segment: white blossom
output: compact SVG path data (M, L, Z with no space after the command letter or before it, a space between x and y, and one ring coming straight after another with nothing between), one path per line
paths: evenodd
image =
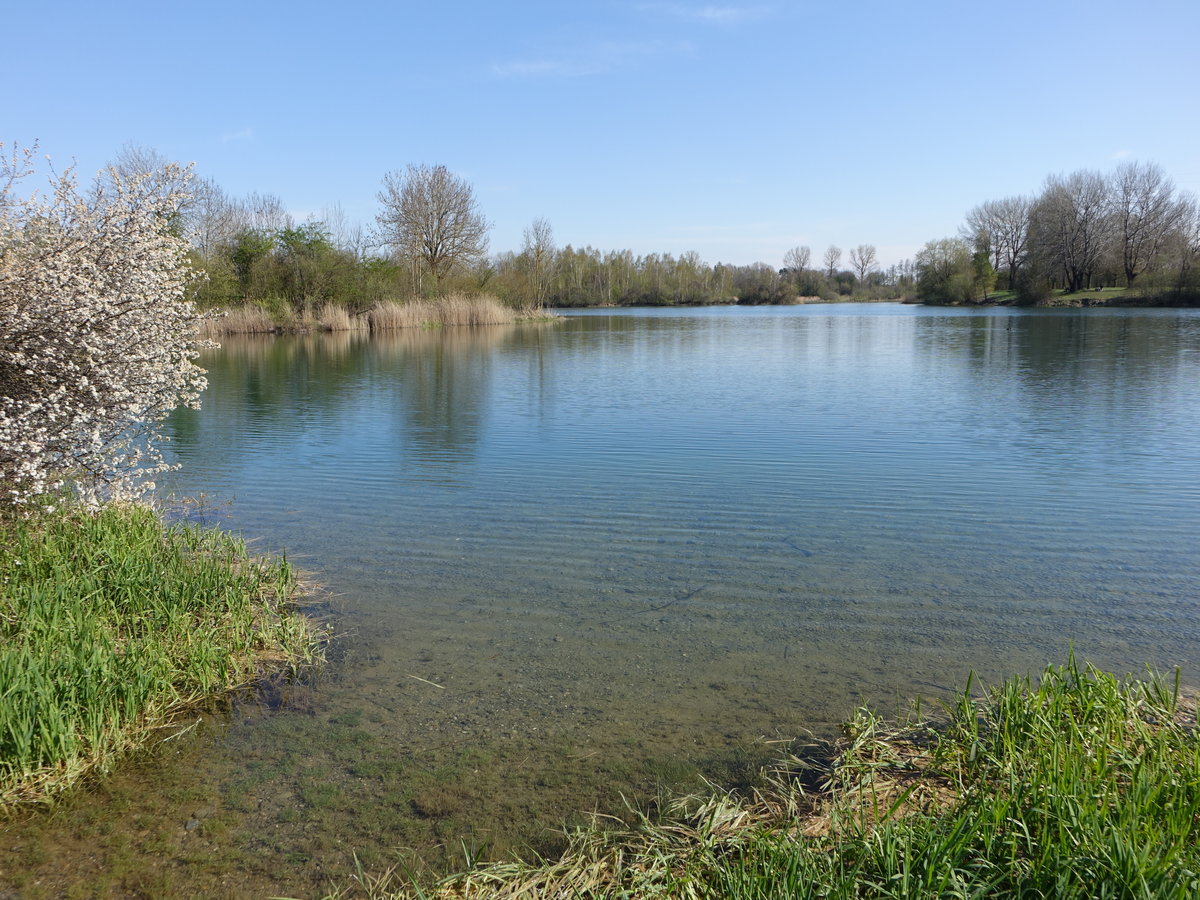
M0 506L26 505L67 484L90 505L143 493L154 474L168 469L157 448L162 419L179 404L195 405L205 385L204 372L193 362L204 343L198 337L199 315L185 296L192 273L187 261L187 240L172 231L191 171L174 166L132 176L110 169L89 192L81 192L73 171L49 174L46 192L19 196L16 189L34 173L34 149L6 151L0 142Z

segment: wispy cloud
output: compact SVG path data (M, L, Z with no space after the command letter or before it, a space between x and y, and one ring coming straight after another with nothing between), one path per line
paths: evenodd
M1112 155L1112 159L1119 160L1129 158L1132 154L1131 150L1126 149L1122 149L1117 151Z
M252 140L254 136L253 128L246 127L238 131L223 133L218 139L220 143L228 143Z
M771 7L764 5L718 5L712 4L700 5L676 3L650 3L640 5L639 9L649 12L654 12L689 21L715 25L730 25L764 19L771 13Z
M692 45L685 41L644 41L640 42L604 42L581 48L571 53L536 59L516 60L492 65L492 74L502 77L532 78L547 77L578 77L602 74L650 60L692 52Z

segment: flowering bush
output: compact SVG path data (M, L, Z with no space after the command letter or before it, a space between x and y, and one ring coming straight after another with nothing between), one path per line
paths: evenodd
M186 259L187 241L173 231L191 172L173 164L158 171L131 175L111 169L89 191L81 192L73 170L48 174L48 190L19 197L17 190L35 171L33 149L5 151L0 143L0 510L28 504L67 484L89 505L134 496L152 487L152 475L167 469L157 446L162 418L178 404L195 405L205 385L204 372L195 364L200 316L184 295L192 274Z

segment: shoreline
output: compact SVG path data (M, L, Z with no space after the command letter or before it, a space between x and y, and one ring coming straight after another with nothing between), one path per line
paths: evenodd
M1046 668L1039 679L1013 678L979 695L971 682L933 718L914 706L907 718L887 722L863 707L846 723L842 740L783 760L762 772L762 784L748 794L722 790L674 798L658 814L638 813L631 825L599 818L568 833L568 849L557 859L476 864L427 885L394 868L375 876L361 873L353 880L373 900L430 898L560 896L679 896L711 898L940 896L953 884L957 895L1091 897L1099 884L1160 896L1185 896L1200 858L1200 823L1192 812L1200 807L1200 787L1186 775L1200 762L1195 694L1157 675L1145 680L1123 679L1077 662L1072 654L1065 666ZM884 885L906 885L898 896Z
M297 611L298 579L285 558L251 557L243 541L225 532L182 523L167 524L155 510L143 505L108 506L94 513L69 506L31 518L0 524L7 540L0 550L0 613L0 672L8 688L0 699L0 735L5 736L0 767L0 818L28 806L48 805L83 781L109 772L118 761L187 729L180 717L221 697L283 675L293 679L322 664L325 635L320 625Z

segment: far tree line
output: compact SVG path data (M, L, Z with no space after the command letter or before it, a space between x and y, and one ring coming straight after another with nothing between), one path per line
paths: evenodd
M360 312L381 301L434 296L449 291L488 292L511 306L684 305L727 303L776 304L812 300L918 299L933 303L988 302L1000 291L1005 299L1038 303L1057 290L1078 291L1099 286L1135 287L1146 296L1182 302L1200 297L1200 277L1194 264L1200 253L1200 215L1194 197L1179 191L1156 164L1127 163L1109 175L1088 171L1048 178L1040 194L985 202L969 211L958 236L931 241L912 259L882 268L873 244L825 248L817 258L806 245L790 248L780 264L708 264L693 251L675 255L556 245L551 222L538 217L525 229L521 248L488 254L488 223L469 184L443 166L414 165L383 175L375 227L352 224L337 204L303 223L295 223L277 196L259 194L233 199L212 181L193 180L190 198L178 211L180 231L191 236L193 264L207 276L195 286L196 300L205 308L258 303L277 313L299 312L332 302ZM113 165L123 172L160 170L168 162L153 151L126 147Z

